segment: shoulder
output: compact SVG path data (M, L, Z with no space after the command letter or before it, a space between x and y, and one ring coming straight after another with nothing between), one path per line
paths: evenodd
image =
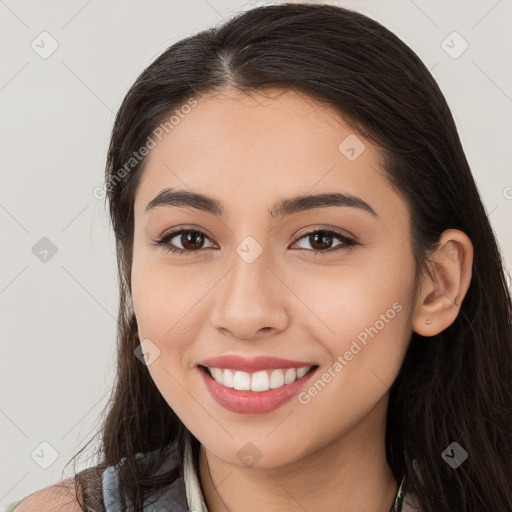
M19 503L12 512L84 512L78 501L75 486L75 479L71 478L34 492L23 499Z

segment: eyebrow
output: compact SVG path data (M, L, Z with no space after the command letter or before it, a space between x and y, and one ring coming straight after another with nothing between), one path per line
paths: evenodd
M334 207L351 207L360 209L369 213L375 217L379 217L370 205L360 198L351 194L335 192L336 193L324 193L312 195L303 195L289 198L276 202L268 211L270 218L277 218L312 209ZM145 209L145 214L158 206L179 207L189 207L218 216L223 216L226 210L220 201L212 197L200 193L183 190L174 190L171 188L165 188L153 199L148 203Z

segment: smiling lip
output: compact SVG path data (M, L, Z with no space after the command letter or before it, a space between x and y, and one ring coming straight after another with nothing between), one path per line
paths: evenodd
M307 382L318 369L318 365L314 365L303 377L281 387L260 392L245 390L238 390L224 386L212 378L206 367L198 366L201 377L210 394L217 403L229 411L236 413L256 415L270 412L278 408L298 395Z
M209 358L198 363L201 366L205 366L226 369L237 370L251 373L263 370L275 369L298 368L317 365L313 362L304 362L267 356L260 356L249 358L236 355L225 355Z

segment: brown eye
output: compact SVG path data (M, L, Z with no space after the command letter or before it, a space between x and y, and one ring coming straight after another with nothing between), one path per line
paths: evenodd
M181 243L185 250L196 250L201 248L205 238L203 234L198 232L192 231L184 232L179 235L179 242Z
M357 242L349 238L342 234L332 230L316 230L305 234L300 237L297 243L302 239L306 239L315 254L318 253L334 252L338 250L350 248L352 246L357 245ZM334 245L335 249L329 251L333 246L333 239L339 239L341 243ZM306 249L305 247L301 247Z
M152 243L157 246L161 246L166 251L185 255L186 254L200 253L203 248L211 247L215 244L206 247L204 242L211 239L200 231L191 229L181 229L163 235ZM296 244L301 240L306 239L312 248L308 251L317 254L331 253L358 245L358 242L334 230L323 229L309 232L301 236ZM341 242L333 246L333 239L337 239ZM306 247L300 247L303 249L309 249Z
M202 232L195 230L188 229L188 230L183 229L178 231L174 231L164 235L153 243L156 245L162 246L165 251L175 252L184 254L198 252L204 247L205 240L209 240L209 238Z
M327 233L323 232L317 232L312 235L309 235L309 239L311 244L313 248L317 250L328 249L332 246L333 242L333 236Z

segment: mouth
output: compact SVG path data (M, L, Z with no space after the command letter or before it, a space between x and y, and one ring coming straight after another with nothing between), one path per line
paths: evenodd
M318 365L295 368L259 370L253 373L235 370L198 365L199 372L207 389L216 402L229 411L241 414L249 414L256 415L270 412L280 407L297 395L318 369Z
M297 368L273 369L249 372L198 365L200 369L219 384L227 388L243 391L263 392L289 385L299 380L313 372L318 368L318 365L314 365Z

